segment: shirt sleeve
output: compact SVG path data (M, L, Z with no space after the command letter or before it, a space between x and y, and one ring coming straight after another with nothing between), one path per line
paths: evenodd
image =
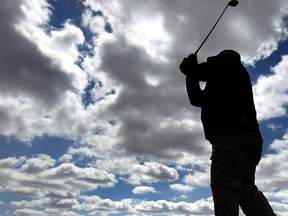
M191 105L199 107L202 107L202 102L203 100L202 95L202 91L199 84L199 81L193 78L194 77L187 76L186 79L186 88L189 100Z
M202 107L203 103L204 92L200 87L199 81L201 81L205 82L209 79L211 71L211 65L206 62L199 64L195 64L191 70L186 78L186 88L189 99L191 105L199 107Z
M251 131L258 132L260 135L259 125L257 119L257 113L255 107L253 96L252 85L250 79L251 78L247 78L247 84L246 91L245 96L246 94L244 105L244 113L243 119L244 127L249 130Z
M191 69L187 76L188 77L195 80L206 82L213 75L212 70L215 65L206 62L202 62L204 63L196 64L191 68Z

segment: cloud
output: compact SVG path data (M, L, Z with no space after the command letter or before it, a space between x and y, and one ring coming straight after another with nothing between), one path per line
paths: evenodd
M132 184L141 184L141 182L145 182L150 183L157 182L174 181L178 179L179 175L176 169L157 163L153 162L146 162L142 165L138 164L133 165L132 172L129 177L128 182Z
M175 203L164 200L160 200L156 201L144 201L135 206L135 208L136 212L143 213L146 215L161 214L165 213L167 214L188 215L186 214L199 215L208 215L213 214L213 205L212 200L199 200L199 201L195 203L191 203L183 202Z
M271 130L275 131L283 129L283 125L277 125L270 123L272 124L267 124L267 128L271 129Z
M271 205L274 210L275 208L275 213L278 215L282 216L286 216L284 215L287 214L288 209L287 204L288 199L287 198L287 189L283 189L280 191L266 192L265 195L267 197L270 199L276 200L272 202L271 201Z
M288 133L286 130L286 134L284 134L283 138L281 140L277 139L273 141L274 142L270 145L270 149L275 150L277 152L281 152L287 150L288 150Z
M25 209L16 210L14 213L15 216L28 215L35 216L39 216L37 215L41 216L43 216L46 214L41 211L33 210L34 209L29 209L25 208Z
M80 68L75 64L76 52L76 44L81 43L81 35L76 27L66 24L62 31L52 31L52 36L46 35L43 27L49 20L50 13L49 6L45 1L38 1L37 4L30 4L29 1L23 1L17 2L11 1L3 3L1 13L1 27L4 33L0 35L1 45L0 61L1 67L1 92L0 115L1 121L5 127L1 127L1 134L7 136L14 136L23 141L30 141L36 136L41 136L45 133L53 133L50 129L51 115L59 104L66 101L64 100L78 90L85 76L80 74ZM48 46L52 52L47 51Z
M87 191L94 190L99 187L113 187L117 182L115 176L103 170L99 170L91 167L80 168L70 163L64 163L56 166L55 162L49 155L38 155L33 158L27 159L25 157L19 158L8 158L0 160L0 166L3 174L1 178L1 184L5 191L25 195L31 197L44 197L52 200L56 198L65 199L70 199L74 197L82 191Z
M110 21L117 31L130 30L132 26L137 29L137 25L141 26L144 20L150 21L155 19L155 17L164 17L163 25L163 29L172 40L170 43L172 46L175 44L185 52L191 52L193 46L195 50L216 20L225 6L224 2L217 1L213 2L201 2L196 1L184 2L165 2L160 0L141 3L132 1L118 2L111 4L101 1L96 2L90 1L84 2L93 9L102 11L108 16ZM244 55L246 59L254 60L269 53L274 50L277 41L281 39L284 31L282 23L282 19L287 13L287 3L283 0L278 0L272 3L267 0L263 2L258 2L246 1L240 2L236 8L229 8L215 31L201 52L208 54L213 50L222 49L227 47L236 48ZM122 15L125 10L125 16ZM209 19L206 18L208 13Z
M13 1L3 3L1 13L1 28L4 33L0 35L1 45L0 44L1 51L0 55L1 73L2 77L1 82L1 97L13 96L22 101L29 97L31 99L49 106L53 105L58 102L66 91L73 90L72 80L70 76L54 64L52 60L40 51L35 43L21 35L16 27L23 18L26 22L27 17L23 11L26 7L25 1L21 1L17 7ZM41 23L40 17L47 19L47 11L43 9L42 13L46 15L39 16L35 14L38 18L38 23ZM45 8L46 2L42 1L43 5L40 5L38 9Z
M143 186L138 186L134 188L132 192L135 194L140 195L150 193L156 193L156 191L153 187Z
M209 169L205 171L207 172L201 172L197 171L192 174L189 174L185 176L183 180L185 183L194 187L209 187L210 185L210 169Z
M46 171L48 169L46 168L52 167L54 166L56 161L49 156L47 155L40 155L36 158L31 158L26 160L25 164L24 164L21 166L21 170L22 172L31 174L31 175Z
M277 117L281 117L286 115L286 110L285 106L286 106L288 102L287 89L288 91L287 83L288 77L287 73L288 65L288 56L282 56L282 59L275 67L271 68L272 75L262 76L258 79L256 84L253 87L253 91L255 95L255 104L257 111L259 120L263 120Z
M86 204L85 205L84 209L90 212L91 212L92 216L94 214L106 214L122 212L127 212L131 210L132 208L132 200L128 199L126 199L119 201L113 201L109 199L102 199L97 196L81 196L81 199L85 201Z
M183 181L183 184L171 184L170 187L173 190L186 193L187 192L191 192L196 188L201 187L206 188L210 187L210 169L208 169L204 172L196 171L190 171L193 173L185 175L184 177L182 181Z
M173 190L186 193L189 192L191 192L195 189L189 185L177 184L171 184L169 187Z
M13 201L10 203L13 207L18 208L26 208L31 209L37 207L47 208L54 209L75 209L75 205L76 206L80 204L74 199L59 199L45 198L41 198L43 199L39 199L30 201Z
M262 188L268 191L277 190L282 187L285 188L288 182L287 181L286 175L285 171L287 170L286 164L282 161L286 161L288 157L287 140L287 133L286 133L281 140L274 140L274 142L269 146L273 150L277 152L272 154L267 154L263 157L258 166L258 168L256 178L257 182L261 188Z
M86 8L82 15L82 24L84 27L88 27L92 33L96 34L98 34L96 35L105 33L105 28L106 28L108 24L107 17L106 17L99 11L98 10L98 15L95 16L95 12L94 14L90 9Z

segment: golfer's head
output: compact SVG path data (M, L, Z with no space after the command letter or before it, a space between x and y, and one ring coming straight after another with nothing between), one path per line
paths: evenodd
M233 50L225 50L221 51L217 56L219 57L228 58L233 58L233 59L241 61L241 57L239 53Z
M233 50L225 50L221 51L218 55L214 56L208 57L207 61L209 62L213 62L230 61L239 61L239 62L241 61L241 57L239 53Z

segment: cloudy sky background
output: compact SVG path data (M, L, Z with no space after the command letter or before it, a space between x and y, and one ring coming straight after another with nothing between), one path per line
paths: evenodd
M0 215L60 216L103 215L213 215L213 205L209 184L209 173L211 146L204 138L200 117L200 110L189 105L185 89L185 78L179 71L178 67L184 57L196 50L226 5L227 0L82 0L3 0L0 9L0 122L0 170ZM200 62L226 48L237 50L250 73L258 117L264 138L263 158L257 170L257 185L265 193L278 215L288 216L288 133L287 115L288 93L288 0L240 0L237 8L229 8L214 32L200 51L198 57Z

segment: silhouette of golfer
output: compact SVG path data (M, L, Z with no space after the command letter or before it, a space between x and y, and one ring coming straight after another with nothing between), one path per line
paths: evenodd
M273 210L262 192L260 192L255 184L255 175L256 167L261 159L263 139L259 129L253 97L251 81L248 72L242 64L240 54L233 50L224 50L216 56L208 57L206 62L198 64L197 56L192 54L185 58L179 67L182 73L186 75L186 86L188 95L191 105L201 107L201 118L206 139L212 144L211 169L211 187L213 196L215 216L239 216L239 204L243 212L248 216L275 216ZM199 81L207 82L203 91L200 87Z

